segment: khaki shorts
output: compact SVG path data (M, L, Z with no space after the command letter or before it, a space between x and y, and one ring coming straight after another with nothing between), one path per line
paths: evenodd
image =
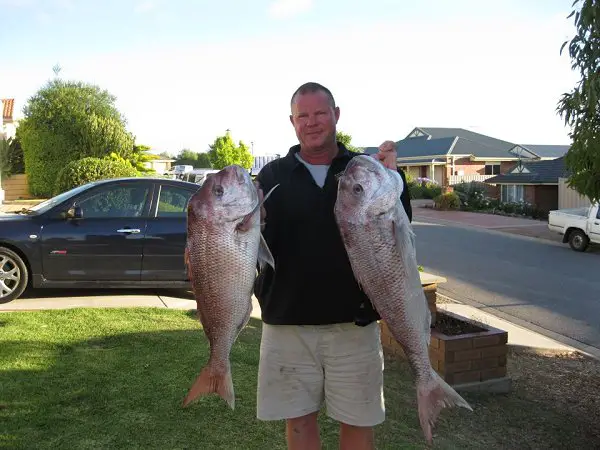
M383 383L384 361L378 322L374 322L363 328L350 323L314 326L263 325L258 378L257 401L257 418L261 420L278 420L300 417L320 410L324 401L328 416L337 421L354 426L374 426L383 422L385 418Z

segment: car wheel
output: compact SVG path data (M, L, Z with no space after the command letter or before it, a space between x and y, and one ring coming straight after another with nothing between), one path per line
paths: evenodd
M570 233L569 238L569 244L572 249L579 252L584 252L587 248L589 244L589 239L582 230L575 230Z
M28 273L27 268L22 258L16 253L8 248L0 247L0 303L7 303L19 297L24 291L28 283Z

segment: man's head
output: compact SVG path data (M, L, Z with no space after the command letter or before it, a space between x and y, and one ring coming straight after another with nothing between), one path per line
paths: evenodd
M336 126L340 113L339 107L335 106L335 101L332 94L326 87L314 82L310 82L304 84L297 89L292 96L291 101L291 111L290 120L294 127L298 139L303 149L310 151L336 145Z

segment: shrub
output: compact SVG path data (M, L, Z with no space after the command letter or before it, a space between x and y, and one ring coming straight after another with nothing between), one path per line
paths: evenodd
M54 190L54 195L56 195L86 183L98 180L123 177L134 177L139 175L138 171L128 162L104 158L86 157L69 163L60 171L56 180Z
M499 203L497 209L501 212L510 215L516 215L521 216L530 217L534 219L548 219L548 212L544 210L539 208L535 205L531 204L527 202L505 202L503 203Z
M436 181L426 178L419 177L415 179L407 177L407 182L409 189L411 199L433 199L442 193L442 188Z
M431 199L433 199L441 195L442 191L442 187L438 184L435 182L426 182L423 188L423 192L424 198Z
M484 183L472 181L474 182L463 183L457 184L453 186L454 190L460 199L462 208L466 210L480 210L489 209L492 204L491 200L486 195L487 189Z
M455 209L460 209L460 200L458 196L455 192L446 192L448 193L441 194L435 197L434 200L436 208L444 210Z
M21 174L25 173L24 161L23 156L23 151L18 137L19 136L5 140L6 139L0 139L0 164L1 174L7 177L16 174Z

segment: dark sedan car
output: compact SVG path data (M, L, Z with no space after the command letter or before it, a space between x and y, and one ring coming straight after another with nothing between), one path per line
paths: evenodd
M109 288L190 288L183 256L186 240L186 210L189 199L199 188L199 184L164 178L139 177L112 179L93 182L68 191L17 214L0 215L0 303L6 303L19 297L28 285L34 288L78 287Z

